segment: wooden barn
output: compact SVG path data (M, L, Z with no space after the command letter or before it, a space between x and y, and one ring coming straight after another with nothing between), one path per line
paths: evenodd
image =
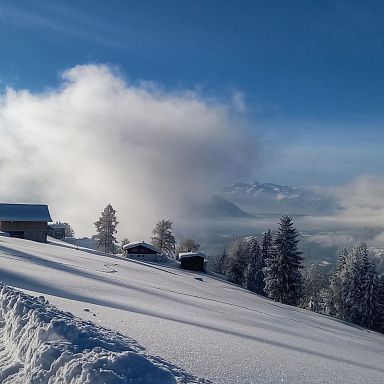
M205 262L206 258L205 254L204 254L200 252L187 252L183 253L179 253L180 265L181 268L183 269L195 271L205 271Z
M134 242L124 245L123 249L125 257L138 260L145 261L161 261L162 259L161 251L152 245L143 241L141 242Z
M47 242L48 222L52 221L47 205L19 204L8 204L0 203L0 231L8 233L10 237L15 237L40 242Z

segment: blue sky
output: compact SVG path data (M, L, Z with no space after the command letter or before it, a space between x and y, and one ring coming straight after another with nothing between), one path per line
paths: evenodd
M330 185L344 183L362 174L383 174L383 144L384 58L384 4L379 1L176 1L23 1L13 0L0 2L0 79L2 87L24 88L37 92L58 85L61 71L79 64L106 63L116 67L130 81L146 80L155 82L170 90L197 89L206 96L229 102L234 94L241 94L246 106L245 114L249 125L267 143L265 151L272 147L273 156L260 168L259 179L297 185Z

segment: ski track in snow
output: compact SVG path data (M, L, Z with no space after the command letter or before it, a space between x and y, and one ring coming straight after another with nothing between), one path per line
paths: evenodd
M180 383L199 383L197 376L209 378L219 384L274 384L278 382L293 384L383 384L384 339L382 335L307 311L273 302L213 276L180 270L173 266L133 261L111 255L88 253L83 249L55 244L39 244L17 239L0 238L0 278L8 284L38 295L43 293L52 302L87 320L97 321L105 327L114 329L139 341L149 352L138 351L153 363L170 371ZM9 367L9 372L22 368L16 364ZM152 355L159 355L175 364L171 364Z
M4 384L57 384L62 383L81 384L100 384L104 383L123 384L157 384L202 383L207 381L197 379L182 370L163 361L157 357L148 357L143 354L143 347L115 332L98 327L90 322L81 321L69 313L62 312L52 306L41 296L36 298L0 284L0 382Z
M319 329L354 338L365 340L365 338L331 330L323 327L316 326L310 323L306 323L296 319L274 314L271 312L267 312L254 309L221 300L217 300L202 296L190 294L173 290L163 288L152 284L136 283L136 285L144 287L153 288L162 291L173 293L178 295L191 297L214 302L227 305L270 316L272 317L285 318L289 321L300 323ZM61 268L66 271L68 266L86 270L108 273L115 273L118 271L112 267L119 265L117 264L104 264L107 270L96 269L73 264L57 263L61 266L55 268ZM26 256L19 256L16 254L4 253L7 257L11 256L17 259L22 259L24 263ZM136 263L154 268L168 273L170 272L158 267L144 263L133 261ZM43 264L51 267L54 264L46 261L41 262L28 261L35 264ZM125 283L123 279L109 277L109 279ZM283 307L278 303L270 302L270 306ZM291 310L294 312L296 308L292 307ZM232 285L232 284L227 282L227 284ZM235 284L234 286L238 288Z

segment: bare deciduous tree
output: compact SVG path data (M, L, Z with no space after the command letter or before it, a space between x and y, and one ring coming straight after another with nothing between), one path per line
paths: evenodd
M176 242L175 238L172 233L172 221L163 219L156 223L153 231L152 231L154 235L151 239L152 245L160 249L161 253L171 257L175 257L175 246Z

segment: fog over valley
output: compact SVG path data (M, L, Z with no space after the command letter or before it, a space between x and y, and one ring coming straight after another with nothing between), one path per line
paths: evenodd
M298 230L304 234L306 251L317 259L332 259L331 255L346 245L361 240L376 248L382 248L384 236L384 177L366 174L345 185L332 187L279 185L279 179L268 182L238 183L245 180L255 180L277 153L285 150L265 139L267 132L262 125L252 129L244 113L246 106L240 93L235 94L227 104L205 96L203 92L190 90L170 91L153 83L143 82L131 83L115 69L104 65L82 65L63 72L59 86L38 92L8 88L1 98L0 119L2 134L0 145L0 201L49 204L54 219L70 222L78 237L91 237L95 232L94 224L104 206L110 202L117 211L119 223L118 238L149 240L154 223L161 218L172 219L177 238L194 237L211 253L226 247L235 236L258 234L269 228L273 229L282 214L293 215Z

